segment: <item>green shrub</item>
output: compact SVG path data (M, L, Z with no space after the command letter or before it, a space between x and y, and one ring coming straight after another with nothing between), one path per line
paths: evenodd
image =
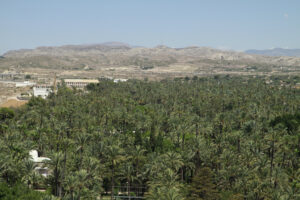
M40 200L46 195L42 193L37 191L32 190L28 188L24 185L20 184L15 185L11 187L4 183L0 183L0 199L3 200Z

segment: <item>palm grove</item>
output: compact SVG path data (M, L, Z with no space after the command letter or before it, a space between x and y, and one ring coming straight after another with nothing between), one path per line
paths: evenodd
M38 199L96 199L121 193L118 188L125 185L129 192L123 195L136 196L131 188L144 187L143 196L147 199L157 200L236 199L300 199L300 172L299 167L300 145L300 90L293 87L300 78L294 77L273 77L273 84L266 84L264 77L253 78L249 77L216 77L166 80L158 82L131 80L125 83L114 83L110 81L102 81L96 85L88 85L87 92L61 87L56 94L52 94L48 99L32 98L27 105L16 110L1 109L0 118L1 122L0 133L0 198L3 191L21 184L30 191L34 188L45 187L47 192L32 194ZM51 175L43 179L34 171L35 165L30 161L28 153L32 149L36 149L43 155L52 159L45 164L51 171ZM282 86L279 79L286 79L286 85Z

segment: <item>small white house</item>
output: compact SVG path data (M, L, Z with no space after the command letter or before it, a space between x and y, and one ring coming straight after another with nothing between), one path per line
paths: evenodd
M41 97L45 99L52 91L51 86L45 85L37 85L39 86L34 86L33 89L33 95L36 97Z
M39 157L38 154L37 150L31 150L29 153L29 154L31 157L30 159L35 163L38 165L35 169L38 173L45 177L47 177L49 174L49 169L47 167L43 167L42 164L46 161L52 160L50 158L44 157Z

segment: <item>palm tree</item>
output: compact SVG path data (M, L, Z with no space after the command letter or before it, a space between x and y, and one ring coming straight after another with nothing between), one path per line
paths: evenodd
M84 157L83 161L83 165L82 168L83 168L87 171L88 175L88 179L90 180L91 187L95 193L95 195L101 196L103 191L102 184L103 181L102 178L104 176L103 171L105 171L104 166L100 164L100 162L97 158L91 157Z
M74 200L74 192L75 192L77 188L76 189L78 182L78 181L77 177L73 175L69 175L69 177L68 175L64 181L64 188L66 191L68 195L69 193L71 200Z
M38 172L35 170L37 166L37 164L30 160L26 159L24 162L24 169L23 167L24 173L23 171L24 175L22 178L22 181L26 183L29 189L36 185L38 181L41 178Z
M129 156L129 160L132 160L133 164L135 168L135 172L137 173L135 175L138 179L141 175L141 169L144 163L146 158L145 153L147 151L140 146L138 145L131 150L130 149Z
M81 168L83 156L85 146L89 139L89 136L85 133L81 133L79 134L78 134L75 141L76 149L76 153L79 153L79 164Z
M106 164L109 169L110 169L111 187L111 200L113 200L113 195L115 183L115 177L116 169L121 162L125 160L124 154L124 150L118 145L118 141L114 141L113 139L115 138L110 138L107 142L104 150L105 152Z
M184 165L183 160L180 154L172 151L173 152L167 152L167 153L162 155L162 160L167 167L172 169L176 172Z
M126 178L127 184L127 195L129 196L129 200L130 198L131 182L132 183L136 180L137 180L138 177L134 175L134 171L135 173L133 166L131 162L127 160L126 163L123 164L121 169L121 173L124 178Z
M219 199L218 192L217 194L216 186L213 182L213 179L211 170L208 168L203 168L198 171L198 173L193 178L192 182L189 188L188 197L188 199L193 200L200 200L204 199L211 200L215 200Z
M49 179L52 185L53 185L54 195L61 197L62 197L62 188L63 178L62 174L64 158L64 154L62 152L58 152L56 153L52 153L50 156L50 160L45 161L45 164L48 165L52 172L48 179Z
M90 180L88 174L86 170L79 170L81 171L76 171L75 173L76 181L77 179L75 186L76 184L76 190L75 190L77 194L78 200L80 200L82 193L82 192L88 185Z
M180 152L182 160L182 162L185 164L180 168L181 176L181 181L184 181L186 177L187 172L191 172L189 174L190 176L195 168L195 164L192 161L192 160L195 155L195 154L192 150L188 149L185 149L181 151Z
M151 199L164 200L175 200L184 199L182 191L183 191L183 186L177 181L178 177L176 173L172 170L171 169L167 169L159 173L150 181L148 182L149 190L146 194L146 199L153 200Z
M17 133L13 132L14 133L5 133L0 140L0 177L10 184L13 184L17 182L21 181L22 177L24 174L23 166L24 164L24 160L28 159L29 155L26 147L28 143L23 141L23 138L19 135Z
M164 166L162 161L161 158L161 156L157 153L156 152L148 154L146 161L147 159L147 161L144 166L144 176L149 175L147 176L153 177L157 176L157 174L161 172L167 166Z

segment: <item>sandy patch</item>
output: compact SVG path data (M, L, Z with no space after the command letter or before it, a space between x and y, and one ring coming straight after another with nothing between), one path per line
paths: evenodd
M15 99L10 99L8 100L2 104L1 103L0 107L15 107L13 108L19 107L24 105L29 101L25 100L22 100L22 101Z

